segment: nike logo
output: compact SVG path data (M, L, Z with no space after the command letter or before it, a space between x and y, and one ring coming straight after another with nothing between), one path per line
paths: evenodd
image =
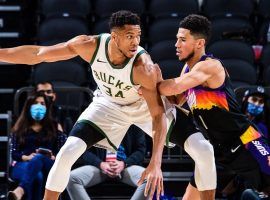
M233 153L235 153L241 146L242 145L238 145L236 148L232 148L231 151Z
M108 62L104 61L103 61L98 58L97 61L97 62L106 63Z

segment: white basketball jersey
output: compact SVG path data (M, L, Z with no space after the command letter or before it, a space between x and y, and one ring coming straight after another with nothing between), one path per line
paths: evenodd
M131 104L137 101L141 98L138 94L136 88L139 87L133 84L132 78L132 74L133 64L136 58L140 55L146 51L143 48L139 46L136 54L132 58L128 59L120 66L116 66L111 63L109 59L108 52L108 44L110 40L110 34L101 34L98 39L97 48L90 63L92 71L93 76L100 90L106 99L112 102L122 105L126 105Z

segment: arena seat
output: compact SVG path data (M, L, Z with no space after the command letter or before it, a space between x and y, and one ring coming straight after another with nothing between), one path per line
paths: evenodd
M220 59L238 59L243 60L253 65L254 65L255 59L254 50L253 52L252 46L244 42L236 40L219 40L221 41L217 41L209 45L208 49L207 47L207 52L211 53L216 57Z
M254 1L252 0L204 0L202 6L202 10L203 14L212 19L214 18L223 17L237 17L249 19L254 10Z
M155 18L172 17L182 17L182 18L188 15L189 14L195 14L199 12L199 5L197 0L170 0L169 4L167 0L151 0L149 7L149 15Z
M165 40L174 40L176 43L176 35L178 31L179 25L179 23L182 18L177 17L173 18L169 18L155 19L149 27L148 32L148 40L151 46L158 42Z
M89 30L87 25L85 21L80 19L68 17L61 17L57 18L51 18L47 20L46 20L40 25L37 36L39 40L40 43L55 40L62 41L62 42L70 39L78 35L85 34L89 34Z
M225 59L221 61L223 62L223 63L230 76L233 86L233 88L236 88L240 86L246 86L255 85L257 81L257 77L255 67L253 66L249 63L243 60L231 59Z
M98 0L95 4L95 15L99 18L107 18L114 12L121 10L129 10L136 13L140 15L144 13L145 9L145 4L144 0L102 0Z
M92 6L91 1L87 0L41 0L40 3L40 11L42 15L46 18L56 16L68 15L81 17L84 18L89 14L92 8Z

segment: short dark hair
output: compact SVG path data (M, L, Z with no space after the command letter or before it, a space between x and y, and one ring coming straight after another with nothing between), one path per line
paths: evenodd
M37 83L36 84L34 88L34 92L37 92L38 88L38 85L42 84L40 85L49 84L50 84L52 88L53 92L55 89L53 83L49 81L41 81Z
M205 17L201 15L192 14L190 15L189 15L182 20L179 25L179 28L182 28L190 30L191 35L196 36L194 37L198 36L203 38L206 40L206 44L209 41L211 33L211 22Z
M121 11L116 12L111 15L109 22L109 27L111 31L114 28L121 28L125 26L123 25L140 25L140 18L137 14L133 13L130 11L125 10L121 10Z

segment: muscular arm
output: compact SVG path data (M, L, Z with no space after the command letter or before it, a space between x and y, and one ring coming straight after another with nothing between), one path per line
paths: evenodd
M189 89L203 84L206 86L210 88L216 88L220 86L224 82L225 76L225 72L220 62L216 60L210 59L212 60L208 60L200 62L195 65L194 66L190 72L184 74L179 77L172 79L168 79L163 81L158 85L158 89L160 93L161 94L167 96L180 94Z
M25 64L32 65L37 64L43 62L52 62L69 59L79 55L85 60L89 61L91 57L91 50L93 53L96 45L95 38L92 36L81 35L74 38L66 42L50 46L27 45L10 48L0 49L0 61L9 63L18 64ZM87 57L86 51L89 55Z
M134 68L134 79L135 83L142 85L142 92L143 96L147 103L150 113L152 117L152 127L153 143L152 156L149 164L148 169L157 168L160 170L161 164L162 155L166 137L166 130L167 132L165 112L161 98L156 88L158 80L158 74L155 67L154 67L149 55L143 53L139 58ZM153 195L155 188L152 188L157 185L158 196L161 190L163 192L162 178L158 177L152 177L151 178L152 174L145 174L146 178L150 179L147 184L152 184L151 189L150 196L154 196ZM149 183L149 181L152 181L152 183ZM148 188L146 185L146 190ZM162 175L158 174L162 177Z
M143 96L147 103L150 113L152 117L153 131L153 154L151 159L159 161L159 164L161 164L161 160L162 152L166 136L166 123L165 112L161 98L158 92L156 87L158 79L157 72L149 56L145 54L143 54L138 62L137 61L138 66L134 70L134 81L142 86L142 91Z

